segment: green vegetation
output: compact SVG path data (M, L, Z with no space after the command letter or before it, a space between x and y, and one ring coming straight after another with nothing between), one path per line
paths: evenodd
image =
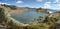
M7 26L10 27L15 27L16 29L17 26L21 26L23 24L10 17L10 14L8 13L10 10L10 9L3 6L0 6L1 7L0 10L0 20L2 21L0 21L2 25L6 25L7 28ZM10 25L10 23L11 23L11 24Z
M55 25L56 27L56 23L58 20L57 16L56 18L46 16L45 21L44 19L43 23L34 24L26 27L26 29L54 29Z
M1 7L0 10L0 23L5 26L9 29L54 29L55 26L57 21L58 21L59 16L55 17L52 17L46 16L45 20L41 23L28 25L27 26L23 26L26 25L17 21L11 17L10 18L10 14L8 13L10 10L9 6L8 8L7 8L3 6L0 6Z
M12 5L1 4L1 6L8 7L13 10L16 10L16 6Z

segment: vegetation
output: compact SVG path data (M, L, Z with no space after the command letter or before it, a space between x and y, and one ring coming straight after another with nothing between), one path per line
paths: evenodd
M0 6L8 7L12 9L12 10L16 10L16 6L12 5L1 4L3 5Z
M57 21L58 21L59 16L57 17L52 17L46 16L45 20L41 23L28 25L27 26L23 26L26 25L17 21L11 17L10 18L10 14L8 13L10 10L10 8L7 8L3 6L0 6L1 7L0 10L0 23L5 26L9 29L54 29L55 26Z
M15 27L16 29L17 26L21 26L23 24L10 17L10 14L7 12L9 12L9 8L7 8L3 6L4 7L0 6L1 7L0 10L0 20L2 21L0 21L2 25L6 25L7 28L7 26L10 27ZM10 23L11 23L11 24L10 25Z
M46 16L45 20L43 22L36 24L31 25L26 27L26 29L54 29L55 25L56 27L56 22L58 21L58 17L55 18Z

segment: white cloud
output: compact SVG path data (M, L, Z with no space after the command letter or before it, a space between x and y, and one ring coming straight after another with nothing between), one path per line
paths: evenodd
M60 6L60 4L57 5Z
M55 0L54 3L60 3L60 0Z
M54 10L60 11L60 8L51 8Z
M42 0L35 0L38 2L42 2Z
M15 3L23 3L23 1L18 1Z
M52 5L51 6L51 2L46 2L42 8L44 8L56 10L60 10L60 3L56 4L55 3L56 7ZM51 13L52 13L52 12L51 11Z
M46 2L42 8L51 8L51 2Z
M6 4L8 3L4 3L0 2L0 4Z
M56 4L56 7L51 8L55 10L60 10L60 4Z
M59 0L55 0L55 2L59 2Z
M0 2L0 4L3 4L10 5L12 4L4 3Z

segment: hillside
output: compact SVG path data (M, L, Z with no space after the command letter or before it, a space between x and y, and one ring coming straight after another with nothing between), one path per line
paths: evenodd
M3 6L0 5L0 23L5 26L7 27L15 27L20 26L24 26L24 24L17 21L11 17L10 16L12 15L9 14L10 8L7 7L7 8ZM11 25L12 25L13 26L11 26ZM16 26L14 26L14 25L15 25Z
M12 18L10 14L11 10L14 10L9 7L3 6L0 5L0 23L4 26L5 26L9 29L54 29L54 28L56 25L56 23L59 19L58 20L59 16L53 17L46 16L45 19L42 23L32 24L25 24L18 21ZM16 10L22 10L20 8ZM15 9L14 11L16 12ZM13 6L13 8L14 8L14 7ZM24 8L24 10L25 10L25 9Z
M49 14L48 9L38 8L34 8L24 7L20 7L13 5L9 5L3 4L0 6L8 7L12 10L11 11L10 13L19 12L23 12L27 11L31 9L36 9L37 12L40 12Z
M19 12L23 12L27 10L27 8L18 7L13 5L9 5L4 4L0 5L3 6L7 8L10 8L10 13Z
M44 13L49 14L48 10L50 9L39 8L35 10L38 12L40 12Z

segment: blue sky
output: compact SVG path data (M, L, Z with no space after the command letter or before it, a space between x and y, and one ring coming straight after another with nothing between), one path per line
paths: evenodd
M44 8L57 9L59 10L60 8L60 0L0 0L0 4L5 4L10 5L14 5L22 7L26 7L37 8L41 7Z

